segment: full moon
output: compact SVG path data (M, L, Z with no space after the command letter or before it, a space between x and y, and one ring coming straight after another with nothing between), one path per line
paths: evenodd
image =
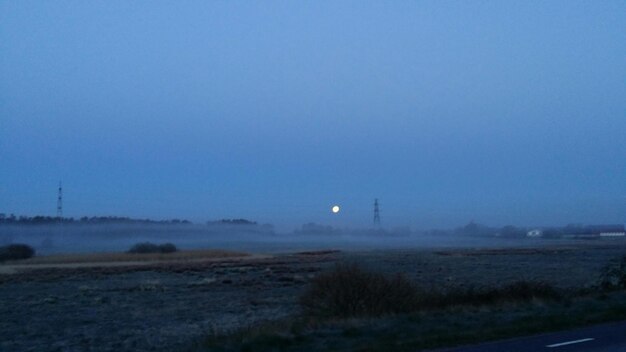
M340 211L340 207L337 205L336 205L332 207L332 212L334 213L338 213Z

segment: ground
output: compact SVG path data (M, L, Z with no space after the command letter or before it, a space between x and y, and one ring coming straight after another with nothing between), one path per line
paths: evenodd
M575 242L567 245L560 243L539 248L441 249L381 250L353 252L345 251L306 252L265 256L228 256L189 260L148 260L139 265L89 265L61 266L68 263L67 257L61 264L48 259L39 270L33 262L20 268L13 263L0 264L0 302L0 351L162 351L187 350L204 340L206 336L230 332L264 321L279 320L299 313L298 298L314 276L340 262L355 262L372 269L388 273L404 273L421 286L461 285L486 286L525 279L547 281L558 287L590 287L597 284L600 270L608 261L626 253L626 244L619 242Z

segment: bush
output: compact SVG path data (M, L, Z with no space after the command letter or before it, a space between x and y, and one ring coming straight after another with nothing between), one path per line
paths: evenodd
M609 262L602 270L600 278L600 286L604 289L619 289L626 288L626 256L623 256L622 258Z
M158 245L148 242L144 242L146 243L139 243L132 246L128 252L131 253L137 254L154 253L160 253L160 249Z
M159 245L153 243L147 242L143 243L139 243L132 246L128 252L135 254L158 253L172 253L177 251L177 249L173 243L167 243Z
M499 287L491 288L454 288L443 292L432 294L423 302L423 305L429 308L454 306L461 305L470 305L475 306L505 303L524 302L536 299L543 300L557 301L564 298L562 292L547 283L532 281L519 281Z
M0 247L0 261L25 259L32 258L35 254L35 250L31 247L27 245L23 244L11 244L13 245L4 246Z
M418 310L440 309L455 306L477 306L531 301L535 299L557 301L564 298L563 293L547 283L528 281L520 281L496 288L463 288L457 287L446 290L432 290L428 292L421 290L402 275L396 275L390 278L382 274L369 272L362 269L355 265L337 265L333 271L321 275L314 279L311 285L299 301L307 314L318 316L335 317L377 316L387 314L406 313Z
M400 275L396 275L391 278L379 273L368 272L355 265L337 265L333 271L321 275L312 280L312 284L301 298L300 302L306 312L312 315L345 317L364 316L378 316L386 314L400 313L415 310L417 306L417 299L419 295L416 289L408 279Z
M172 253L177 251L177 249L175 245L171 243L167 243L159 245L159 247L161 251L161 253Z

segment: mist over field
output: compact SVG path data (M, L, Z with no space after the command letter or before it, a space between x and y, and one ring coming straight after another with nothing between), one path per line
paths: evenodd
M0 7L0 213L54 215L59 180L64 182L63 215L120 214L137 218L183 216L193 220L239 216L271 223L285 231L309 221L356 228L370 226L373 198L380 198L384 225L419 228L444 227L477 219L492 224L623 223L626 212L626 144L625 25L623 1L452 2L424 1L392 3L356 2L187 2L38 2L2 1ZM336 203L343 209L336 217L328 211Z
M534 352L562 346L591 352L626 349L626 0L437 1L330 1L74 0L0 1L0 351L184 352L281 351L430 351L460 346L458 352L484 350L460 345L538 334L535 345L526 337L509 349L494 341L492 350ZM619 329L590 328L581 341L553 332L622 320Z
M539 245L547 243L554 244L558 240L500 238L488 237L470 237L457 234L431 234L403 228L388 231L380 229L336 229L331 233L322 230L302 232L301 230L285 233L275 233L271 227L253 226L212 226L193 224L182 225L110 224L105 225L79 224L57 224L53 225L10 225L0 226L0 245L15 243L23 243L33 246L40 255L68 253L115 252L127 251L132 245L141 242L166 243L171 242L181 249L204 249L213 248L226 249L256 253L274 253L326 249L347 250L394 249L422 249L444 247L493 247Z

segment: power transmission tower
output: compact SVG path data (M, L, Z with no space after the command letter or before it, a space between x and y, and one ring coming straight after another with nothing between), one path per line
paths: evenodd
M374 221L374 226L380 226L380 216L378 199L375 199L374 206L374 216L373 223Z
M62 202L62 185L60 181L59 183L58 191L57 204L57 217L58 219L62 219L63 215Z

